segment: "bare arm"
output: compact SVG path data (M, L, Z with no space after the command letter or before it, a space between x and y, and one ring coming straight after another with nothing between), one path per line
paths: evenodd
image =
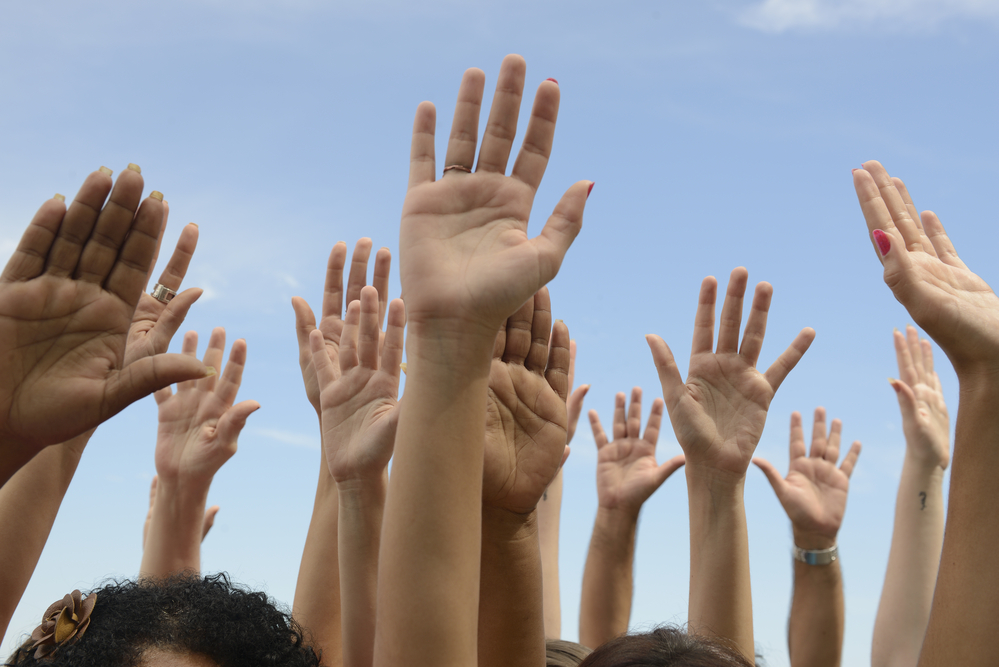
M613 441L609 442L595 410L591 410L589 416L598 452L597 477L598 507L584 572L580 614L580 644L593 648L627 632L632 602L633 579L632 572L639 513L643 504L684 461L682 454L660 465L656 461L655 451L665 404L659 398L654 402L644 437L640 435L641 419L641 389L635 386L626 418L624 393L616 395L613 425Z
M895 520L888 565L874 629L872 656L872 667L913 667L917 663L930 614L944 534L943 481L944 471L949 462L949 420L938 377L933 369L932 351L928 340L920 342L916 330L910 326L905 337L896 330L894 336L900 379L891 381L900 403L906 440L906 450L895 508Z

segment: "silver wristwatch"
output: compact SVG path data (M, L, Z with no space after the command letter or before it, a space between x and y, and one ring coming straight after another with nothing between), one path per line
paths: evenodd
M827 549L813 550L809 550L803 549L795 545L793 548L793 557L799 561L809 565L828 565L838 560L838 546L835 545Z

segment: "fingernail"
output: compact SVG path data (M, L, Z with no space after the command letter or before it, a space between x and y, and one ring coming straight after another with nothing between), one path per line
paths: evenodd
M162 193L154 190L149 195L149 197L162 201L164 197Z
M211 366L207 366L206 369L205 373L203 377L206 378L214 376L218 373L217 372L215 368Z
M127 167L127 168L140 174L141 174L141 169L138 165L133 163L129 163Z
M61 202L65 202L65 196L61 194L57 193L53 196L53 199Z
M188 224L194 225L197 229L198 227L197 223L191 222L189 223Z
M588 188L587 195L587 200L590 195L595 184L595 182L591 182Z
M561 319L557 319L556 318L555 323L563 323L563 320Z
M893 378L889 377L888 380L892 387L896 392L900 392L900 388L896 385L896 381Z
M549 78L545 80L553 82L557 85L558 85L558 81L554 78Z
M853 168L851 172L851 173L855 173L857 171L862 169L857 168Z
M888 253L891 247L889 237L881 230L877 229L872 232L873 237L879 248L881 255L884 256Z
M113 176L113 171L105 166L101 166L99 169L100 172L110 177Z
M404 374L407 374L407 365L405 362L401 362L403 363L400 363L400 368Z

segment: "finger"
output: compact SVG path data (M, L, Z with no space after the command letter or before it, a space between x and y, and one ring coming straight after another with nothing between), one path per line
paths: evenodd
M497 335L494 341L493 359L498 360L502 360L506 345L506 332L507 322L503 321L497 333Z
M162 245L162 243L168 223L170 208L168 203L164 198L163 203L163 222L161 226L155 249L153 255L143 288L143 291L148 290L148 285L157 262Z
M226 446L230 457L235 453L238 437L250 414L259 409L260 405L256 401L248 400L239 403L231 407L222 415L216 427L216 436L218 441Z
M379 310L378 323L380 329L383 325L389 300L388 298L390 274L391 270L391 251L387 248L382 246L376 254L374 266L372 284L376 289L378 293Z
M198 335L196 331L188 331L185 335L182 341L182 354L197 359L197 353ZM197 382L193 380L180 383L177 388L178 392L192 390L197 386Z
M896 353L897 362L900 378L908 384L913 385L918 381L918 377L909 347L905 337L897 328L893 332L893 341Z
M582 385L573 391L567 400L567 417L568 421L567 434L567 442L571 442L573 436L581 413L585 396L590 389L590 385Z
M810 328L805 328L799 333L791 344L766 371L764 376L775 392L791 370L796 366L815 338L815 331Z
M379 358L380 331L379 322L379 296L377 290L372 286L365 286L360 291L360 311L357 352L359 364L363 367L374 370L378 368Z
M660 432L662 419L665 405L662 399L656 398L653 403L643 439L653 445L657 444L658 439Z
M570 362L568 378L570 391L574 385L576 356L577 350L577 345L575 340L570 340Z
M691 357L696 354L712 352L714 345L714 324L717 289L717 280L712 276L708 276L702 281L700 289L695 317Z
M150 488L149 507L149 512L151 513L154 507L158 482L158 476L154 475L152 479Z
M596 410L589 410L588 415L594 439L598 450L608 443L607 437L605 433Z
M548 164L553 143L560 100L560 88L552 79L541 83L537 90L525 136L511 175L531 187L534 191L538 189Z
M136 215L142 201L143 179L136 167L130 165L118 177L103 208L96 212L96 219L80 253L74 275L77 278L100 284L106 281L119 255L124 241L135 221ZM162 221L162 200L157 201L155 215ZM155 243L159 237L159 223L156 227L156 233L151 240L151 251L155 250Z
M436 113L434 105L429 102L423 102L418 105L414 120L411 148L408 190L423 183L433 182L436 176L435 157L435 135Z
M826 428L826 413L824 407L817 407L814 412L813 421L812 441L810 454L811 458L823 458L827 447Z
M215 393L225 406L232 406L235 402L241 384L247 357L247 345L245 339L237 339L231 347L228 361L220 378Z
M931 342L927 339L922 339L920 342L924 367L927 377L935 377L934 365Z
M179 290L184 279L197 245L199 234L198 225L189 222L182 231L172 255L158 281L159 283L175 291Z
M926 373L922 357L922 351L917 330L911 325L907 325L906 330L906 340L915 371L917 382L925 380Z
M307 363L311 358L311 352L309 340L311 332L316 329L316 325L315 316L305 300L300 297L292 297L292 305L295 315L295 327L299 350L300 359L300 363Z
M446 153L445 166L460 165L471 169L474 164L478 134L478 125L485 78L484 72L476 68L465 70L459 90ZM458 174L458 171L452 171L447 174Z
M8 261L2 275L2 280L6 282L25 281L35 278L45 270L45 265L66 211L63 195L58 194L53 198L48 200L42 204L23 234L17 247Z
M646 338L651 351L660 381L667 410L671 412L677 405L687 390L678 370L673 354L663 339L650 333Z
M913 220L905 203L888 173L881 164L875 161L871 161L864 164L864 168L873 178L877 186L884 204L889 212L897 230L901 233L906 249L911 252L923 251L935 254L929 241L923 233L920 225Z
M353 301L348 304L344 327L341 337L339 352L340 371L343 373L359 365L358 350L358 332L360 321L360 312L361 306L360 301Z
M769 308L771 304L773 289L769 283L763 281L757 285L742 342L740 353L754 368L761 352L765 335Z
M786 482L784 478L774 466L769 461L755 456L751 461L760 468L766 476L776 494L778 499L782 498Z
M906 208L908 215L918 229L920 234L923 249L929 254L933 256L937 256L935 249L927 236L922 224L920 215L906 187L901 179L896 177L892 177L892 182L900 196Z
M522 307L507 320L506 335L506 343L502 359L505 363L518 364L523 364L531 350L535 296L526 301Z
M202 541L203 541L213 526L215 521L216 516L220 508L219 506L215 505L206 510L203 521L202 532Z
M566 253L581 229L583 221L583 212L588 195L594 183L588 181L579 181L569 188L558 203L542 230L541 234L530 241L534 251L537 254L540 284L545 285L554 278Z
M205 366L196 357L182 354L164 354L140 359L119 371L115 371L109 376L105 391L106 400L102 403L100 421L105 421L132 403L169 385L202 378L214 370Z
M552 319L550 293L547 287L542 287L535 295L533 302L533 312L531 326L531 345L524 364L529 371L539 373L544 372L549 356L549 341L552 335ZM568 358L567 356L565 372L568 379ZM566 353L568 356L568 341L566 341Z
M88 175L73 201L66 210L58 229L58 233L51 246L46 264L47 273L58 276L71 276L75 272L85 246L90 238L96 223L113 184L110 169L103 168ZM138 191L141 195L141 184Z
M404 350L404 333L406 322L406 313L403 299L394 299L388 306L388 320L381 355L381 369L398 379L400 376Z
M321 316L324 320L329 317L338 321L342 317L344 304L343 299L344 295L343 288L343 271L346 263L347 247L345 242L340 241L335 244L328 259Z
M791 462L798 458L806 456L806 445L803 430L801 413L796 411L791 414L790 433L789 456Z
M685 456L681 454L666 461L657 468L656 474L654 480L656 490L677 470L685 464Z
M224 355L225 341L226 339L224 327L215 327L212 332L203 359L204 366L209 366L215 369L216 373L199 381L199 388L203 391L214 391L219 375L222 371L222 362Z
M920 217L925 231L939 258L948 265L960 268L967 269L966 265L959 257L955 248L947 235L943 226L936 214L931 211L924 211Z
M569 356L569 333L565 323L559 320L555 324L552 330L552 336L547 365L544 372L545 377L549 385L563 401L566 401L569 388L568 378Z
M870 235L870 239L877 256L884 265L886 280L908 269L912 261L904 250L905 246L901 232L897 228L890 212L872 175L864 169L858 169L853 172L854 184L858 198ZM891 247L897 247L897 252L891 252Z
M916 416L918 407L915 393L911 386L903 381L889 378L889 382L896 393L903 422L903 424L914 424L916 420Z
M639 438L641 433L641 421L642 405L641 407L642 392L639 387L634 387L632 391L628 411L626 425L626 436L629 438Z
M527 65L522 57L510 54L504 58L501 66L487 124L483 136L476 171L492 172L505 174L513 142L516 135L519 112L522 99Z
M325 345L325 341L321 332L316 329L309 337L310 349L320 388L320 391L337 380L337 376Z
M152 259L162 223L162 202L155 197L158 193L154 192L142 203L114 264L104 284L106 290L116 295L127 304L134 308L142 292ZM81 261L81 267L86 260L86 248Z
M369 238L362 238L358 240L352 255L346 293L346 303L349 304L354 301L360 299L361 288L366 285L367 269L373 241Z
M613 418L612 431L614 442L627 436L626 414L626 395L622 392L615 394L615 406Z
M742 309L744 296L748 281L748 271L743 267L736 267L731 274L719 320L718 344L716 350L718 354L734 353L738 351L739 336L742 320Z
M157 404L161 404L172 396L173 394L171 387L168 386L153 393L154 399Z
M855 440L839 468L846 474L848 478L851 477L857 461L861 452L862 446L860 441L856 441Z
M202 288L191 288L180 293L166 305L149 334L154 352L158 354L166 352L173 337L185 320L190 309L203 293Z
M839 459L842 425L841 419L834 419L832 422L828 439L828 443L823 457L828 461L835 464Z

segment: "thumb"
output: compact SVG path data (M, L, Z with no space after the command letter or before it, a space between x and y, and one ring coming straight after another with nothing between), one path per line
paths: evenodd
M659 466L656 473L656 488L662 485L676 470L685 465L685 456L682 453L668 460Z
M239 403L233 406L226 411L220 419L216 427L216 434L219 442L225 445L231 443L235 443L250 414L251 414L260 408L260 404L252 400L247 400Z
M203 520L202 535L202 541L203 541L214 524L215 518L220 508L220 507L216 505L207 509Z
M889 382L892 386L896 393L903 420L903 423L914 423L916 417L917 403L915 394L912 388L902 380L889 378Z
M646 336L660 380L664 401L669 412L672 413L680 401L685 390L685 385L679 371L673 355L670 349L663 339L656 335L650 334Z
M592 185L591 181L579 181L569 188L558 203L538 237L531 240L531 244L538 251L541 285L547 284L556 275L566 253L581 229L583 221L583 212L588 195Z
M567 442L571 442L573 436L582 410L584 399L591 386L587 384L579 387L570 395L567 404Z
M105 388L105 399L101 407L100 421L105 421L132 403L174 383L199 379L215 374L214 368L207 367L195 357L182 354L160 354L140 359L109 375Z
M785 483L785 479L775 467L768 461L758 457L756 457L751 460L758 467L759 467L766 476L779 499L782 497Z

